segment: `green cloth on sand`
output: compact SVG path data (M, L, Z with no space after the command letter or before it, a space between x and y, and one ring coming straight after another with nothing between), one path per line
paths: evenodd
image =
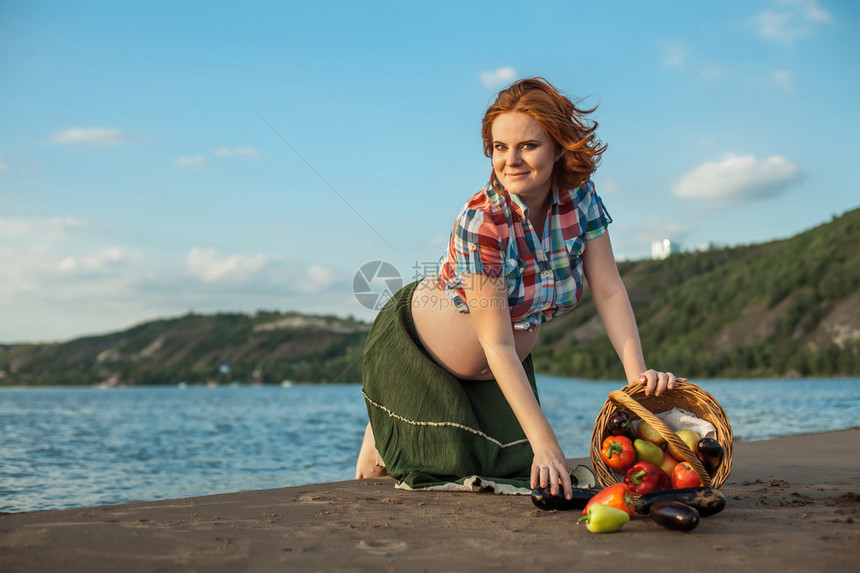
M483 381L460 381L434 362L420 343L412 318L411 301L417 281L396 292L379 313L367 337L362 372L364 394L377 449L389 475L395 478L398 488L418 490L485 491L512 494L528 494L530 469L533 457L532 449L520 425L495 380ZM537 391L531 357L527 356L522 363L536 397Z

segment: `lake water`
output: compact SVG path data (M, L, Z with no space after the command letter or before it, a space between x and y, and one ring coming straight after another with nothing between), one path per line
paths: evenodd
M17 512L166 499L353 479L355 459L367 419L363 398L358 384L323 386L186 388L156 387L103 390L84 388L0 389L0 512ZM798 380L764 380L696 381L723 405L737 439L750 440L860 426L860 379ZM593 422L610 392L621 383L580 381L538 375L542 403L567 457L587 457Z

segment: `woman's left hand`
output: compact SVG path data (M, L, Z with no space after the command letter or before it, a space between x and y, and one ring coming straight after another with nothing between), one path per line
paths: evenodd
M673 373L657 371L650 369L641 373L639 377L631 381L634 384L645 384L646 388L645 393L647 397L653 394L659 396L666 391L673 389L677 379Z

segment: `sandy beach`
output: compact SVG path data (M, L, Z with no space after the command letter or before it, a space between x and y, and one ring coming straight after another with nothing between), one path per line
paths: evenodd
M736 443L732 474L722 488L729 504L721 514L706 518L690 534L665 530L646 517L635 517L620 533L596 535L577 524L578 512L547 512L536 509L527 497L460 493L418 493L395 490L391 478L332 483L153 502L68 510L0 515L0 570L5 572L62 571L66 572L119 571L126 573L157 571L256 572L281 571L527 571L688 570L716 571L754 568L760 571L857 571L860 563L860 429ZM571 463L589 463L576 458Z

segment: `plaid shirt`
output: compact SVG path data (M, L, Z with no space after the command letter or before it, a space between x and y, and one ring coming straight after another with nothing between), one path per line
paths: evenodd
M500 186L487 185L470 199L459 215L450 239L447 253L442 258L435 274L438 285L445 291L460 312L468 312L463 286L464 274L474 274L492 277L506 277L509 308L514 329L529 331L559 314L572 310L579 302L582 294L583 276L582 254L588 241L605 233L611 219L590 179L584 186L565 192L552 191L551 204L546 216L542 239L538 236L530 222L527 208L516 195L509 194Z

